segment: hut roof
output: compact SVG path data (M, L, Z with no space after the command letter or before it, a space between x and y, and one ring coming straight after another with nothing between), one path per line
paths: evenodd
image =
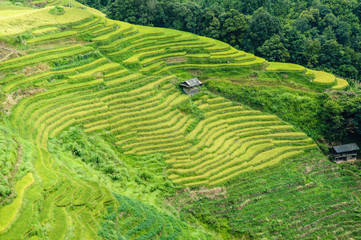
M355 143L350 143L352 144L348 144L337 146L333 146L334 151L337 153L342 153L354 151L358 151L359 149L358 145Z
M192 78L194 79L190 79L186 81L180 83L180 86L184 87L188 87L188 88L197 86L202 85L202 81L201 83L197 78Z

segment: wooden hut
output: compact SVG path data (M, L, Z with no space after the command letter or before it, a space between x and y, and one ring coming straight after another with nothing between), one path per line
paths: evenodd
M199 91L198 87L196 86L202 86L202 82L201 82L196 78L194 78L180 83L180 88L181 86L183 90L186 94L191 96L198 93Z
M357 158L357 153L359 150L359 148L357 144L356 143L352 143L350 144L341 145L337 146L333 146L332 149L333 157L337 164L338 163L339 163L351 161L355 161Z

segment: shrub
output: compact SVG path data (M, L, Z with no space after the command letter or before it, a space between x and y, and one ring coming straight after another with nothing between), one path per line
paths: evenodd
M189 100L187 100L183 102L176 106L182 112L188 115L193 115L191 116L197 119L203 120L204 118L204 116L202 110L199 109L192 101L188 99Z
M61 7L57 6L55 7L49 11L50 14L55 15L63 15L65 14L65 10Z
M10 187L0 185L0 196L6 196L10 194L11 192L9 188Z
M92 33L87 32L85 33L79 34L76 36L78 40L82 41L86 41L87 42L91 41L94 37Z

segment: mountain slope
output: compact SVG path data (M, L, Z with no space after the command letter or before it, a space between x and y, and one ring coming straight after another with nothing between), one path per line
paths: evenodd
M74 7L46 8L30 11L25 15L30 19L36 19L37 25L17 23L23 38L16 46L24 48L25 55L0 62L2 90L11 103L5 100L8 117L4 115L4 128L26 144L27 161L33 163L22 170L17 180L20 186L13 187L17 194L12 203L3 207L0 211L11 211L1 223L0 238L7 239L37 238L42 239L91 239L95 238L118 239L193 239L232 238L250 236L268 237L273 235L273 225L264 224L259 228L252 228L256 220L250 220L252 213L241 212L251 223L243 232L236 229L246 220L234 217L240 213L225 210L229 207L236 210L239 203L235 198L247 194L246 185L235 185L234 181L251 175L265 179L264 173L283 172L282 164L292 163L289 171L296 171L306 160L299 161L303 155L318 159L310 162L312 169L322 164L339 178L337 171L320 154L316 144L305 134L273 115L260 112L213 94L204 89L201 93L191 98L180 91L178 83L193 76L214 71L220 74L233 71L239 74L251 72L296 72L314 80L308 89L338 87L344 83L330 74L309 72L302 67L289 64L268 63L263 59L235 49L221 42L174 30L138 26L106 19L94 10L85 9L77 2ZM357 211L358 191L345 192L340 183L332 194L335 200L347 199L347 211ZM199 211L181 214L171 202L178 197L185 205L179 209L200 207L196 203L220 201L221 210L215 212L201 206ZM357 232L339 227L361 222L355 215L352 223L345 219L336 219L328 231L341 232L346 236L357 237ZM302 228L290 231L286 222L282 221L279 236L301 237ZM201 197L188 200L176 190L191 186ZM334 202L324 202L326 210L316 216L320 221L335 212ZM278 203L259 200L246 200L248 207L261 208L269 202L273 208ZM313 187L299 178L296 184L290 184L294 179L284 177L285 185ZM204 218L227 219L224 228L215 227L217 220L204 222ZM359 179L349 175L350 188L357 188ZM54 16L48 11L55 10L65 13L55 17L57 24L48 19ZM317 190L305 193L305 199L319 197ZM300 215L301 223L309 223L309 215ZM198 187L216 194L210 196L197 191ZM19 34L3 39L12 44ZM12 142L8 151L16 153L16 143ZM324 229L315 227L314 234L324 234ZM328 177L328 171L321 172L321 177ZM0 19L0 23L8 23L8 19ZM291 211L285 207L281 214ZM269 182L268 188L272 188L275 183ZM250 177L250 184L258 182ZM331 185L320 180L319 184ZM208 225L219 231L209 230ZM186 195L190 190L183 190Z

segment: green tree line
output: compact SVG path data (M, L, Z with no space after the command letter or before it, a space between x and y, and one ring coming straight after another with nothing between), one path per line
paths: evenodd
M106 13L110 18L137 24L150 26L171 28L190 32L224 41L237 48L254 53L271 61L290 62L299 64L311 68L325 70L349 79L361 80L361 2L356 0L278 0L252 0L248 1L226 0L117 0L80 0L85 4L99 9Z

